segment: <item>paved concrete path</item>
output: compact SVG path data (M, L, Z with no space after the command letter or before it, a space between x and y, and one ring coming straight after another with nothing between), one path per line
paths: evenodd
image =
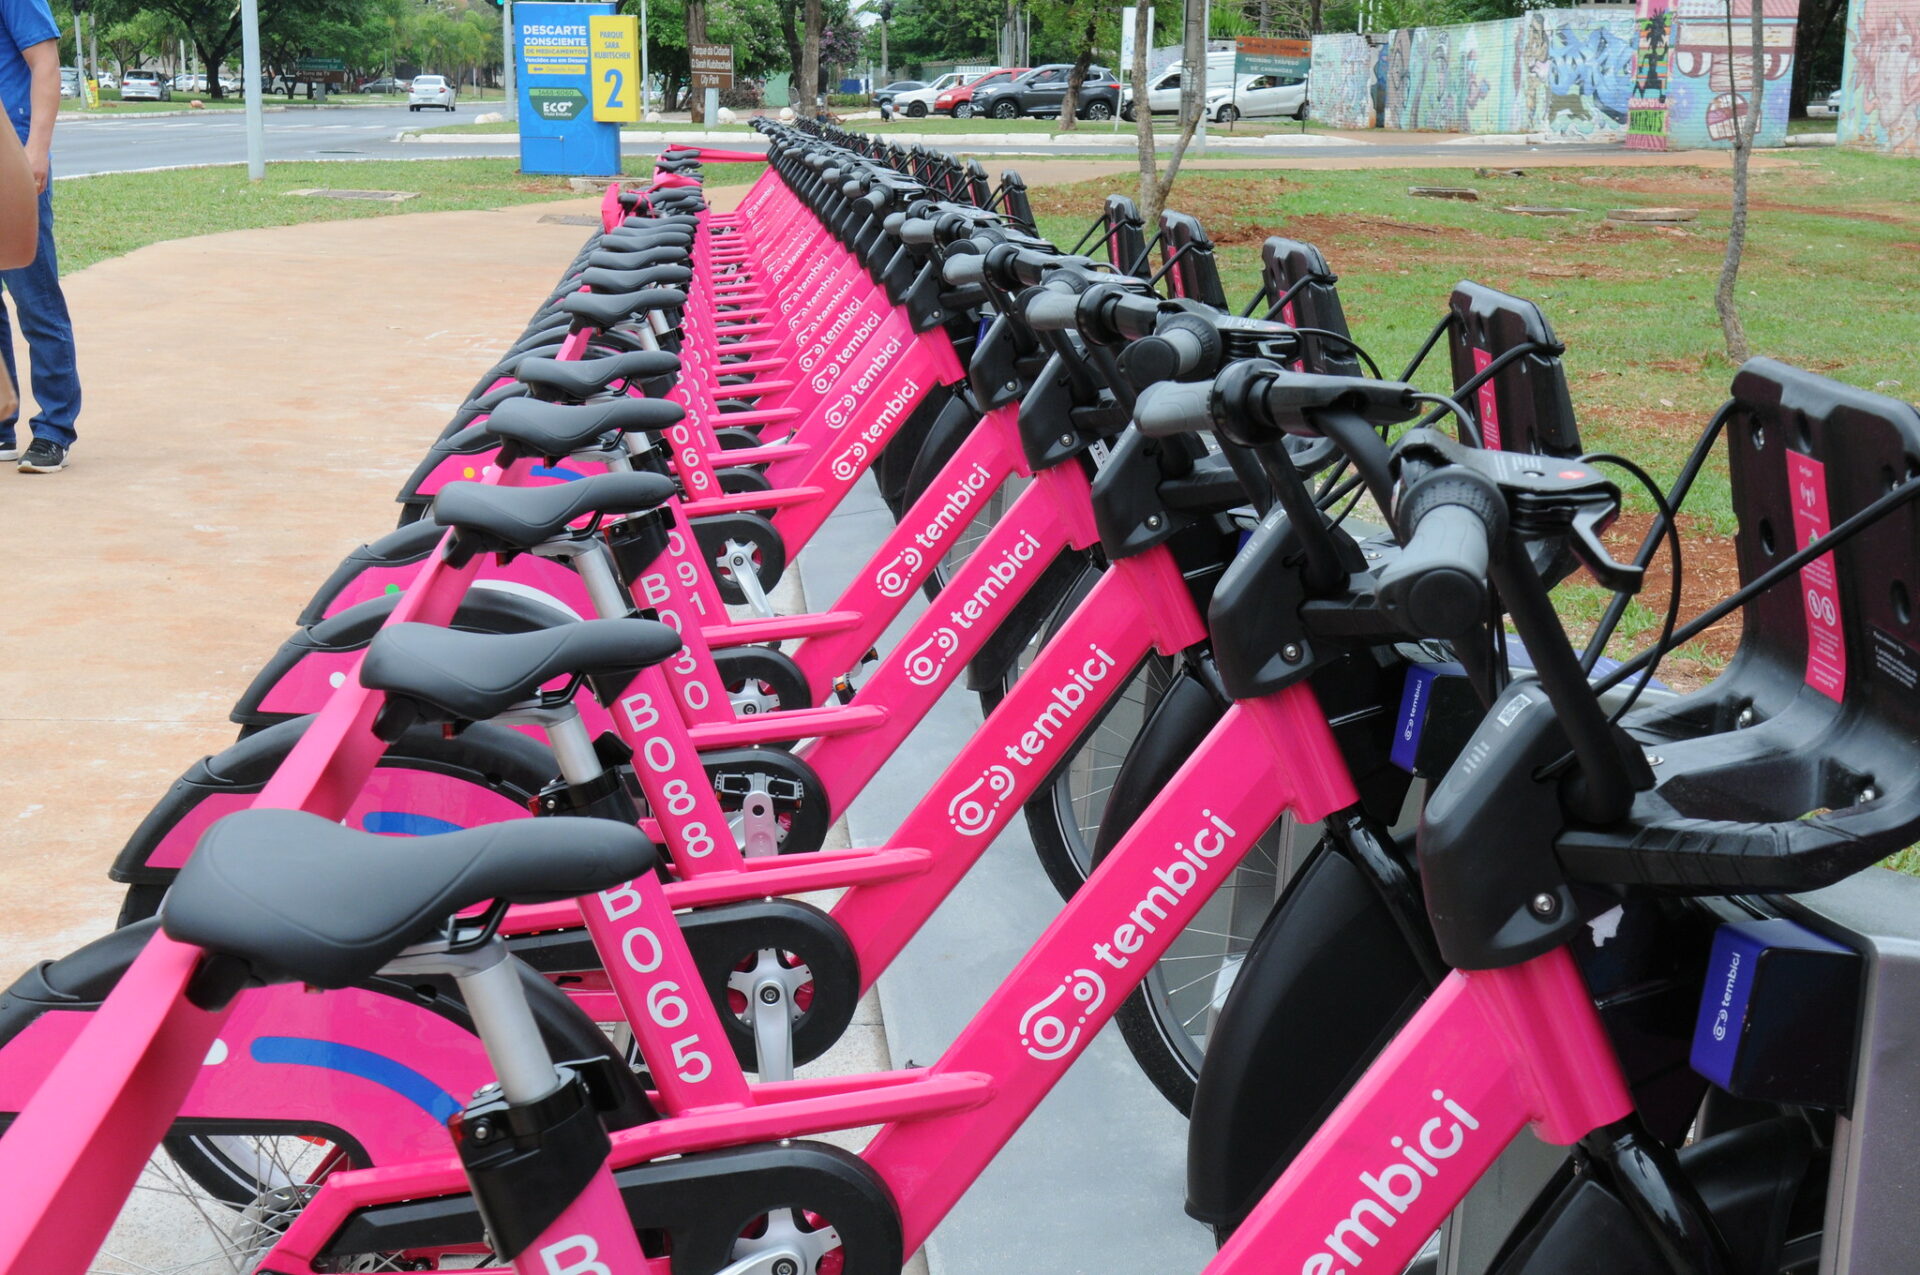
M70 469L32 477L0 464L0 541L10 550L6 584L0 590L0 640L11 682L0 708L0 980L109 928L121 894L104 875L127 834L187 765L235 738L225 715L252 675L292 630L295 614L344 552L394 526L393 495L476 378L515 337L588 231L542 218L594 210L591 201L487 211L427 214L240 232L158 244L70 276L65 285L75 319L86 402Z

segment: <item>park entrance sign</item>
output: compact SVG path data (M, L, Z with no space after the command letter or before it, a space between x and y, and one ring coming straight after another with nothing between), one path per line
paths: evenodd
M516 69L520 100L521 169L528 173L589 176L617 176L620 171L618 123L596 117L594 109L592 22L613 14L611 3L521 3L513 5Z

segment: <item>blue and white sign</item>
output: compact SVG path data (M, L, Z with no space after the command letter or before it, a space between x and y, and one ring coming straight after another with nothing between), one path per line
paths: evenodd
M516 69L518 80L522 171L530 173L587 176L616 176L620 174L619 124L594 120L590 56L590 18L612 14L614 7L611 3L523 3L514 4Z

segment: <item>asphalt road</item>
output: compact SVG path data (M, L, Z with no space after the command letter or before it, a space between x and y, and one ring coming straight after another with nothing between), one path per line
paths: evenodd
M225 109L187 116L121 117L103 120L61 120L56 128L53 159L56 176L242 162L247 158L244 113ZM425 118L401 106L277 110L265 113L266 157L270 160L305 160L420 157L423 148L393 142L400 129ZM500 148L435 147L432 153L450 158L466 154L501 154ZM451 118L472 117L471 107Z
M189 116L61 121L55 134L54 165L56 175L75 175L237 162L246 160L245 121L239 112L222 110ZM267 112L265 117L266 153L268 160L408 159L513 156L516 148L495 143L410 145L394 140L402 128L439 121L401 106L300 108ZM1373 144L1212 148L1210 155L1220 157L1276 158L1294 156L1334 159L1365 157L1377 161L1411 161L1443 154L1459 159L1462 147L1437 143ZM1048 156L1089 157L1133 154L1131 136L1119 132L1111 143L1045 147ZM1469 148L1475 161L1496 165L1519 163L1539 149L1522 145L1479 145ZM1615 145L1557 144L1551 148L1555 155L1618 153ZM1034 154L1033 143L1012 135L1004 148L967 148L976 153ZM631 154L654 153L658 145L630 144L624 149ZM452 119L470 118L476 108L467 108Z

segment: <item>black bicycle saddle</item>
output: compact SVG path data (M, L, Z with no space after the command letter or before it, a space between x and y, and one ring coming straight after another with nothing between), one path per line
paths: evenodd
M643 269L654 266L684 264L691 254L686 247L668 244L642 249L623 251L610 248L597 248L585 256L583 267L619 270Z
M485 421L474 427L518 445L527 453L557 458L584 449L610 430L626 432L668 429L685 415L680 405L663 400L624 396L581 405L551 403L529 398L514 398L501 403Z
M648 472L630 471L593 475L578 480L541 487L505 487L476 482L458 481L447 484L433 499L431 516L439 525L457 528L464 539L473 532L480 543L462 546L471 552L492 552L501 548L528 549L560 535L572 522L592 513L619 515L654 509L677 491L675 481L668 476Z
M574 327L611 328L633 319L644 312L680 309L686 305L687 295L683 290L669 288L652 288L632 292L576 293L561 299L558 309L575 316Z
M625 293L654 288L684 288L692 279L692 270L683 264L661 264L643 268L619 270L591 267L582 273L577 282L597 292Z
M161 905L161 924L168 937L245 960L262 981L298 981L325 988L342 988L368 979L407 947L429 937L455 912L495 899L521 903L556 901L592 893L652 871L656 848L636 826L603 819L539 819L491 824L430 837L398 838L361 832L304 811L263 809L234 812L210 826Z
M605 393L613 383L646 380L679 372L679 356L669 351L635 351L589 359L561 360L532 353L514 361L507 374L525 383L542 396L581 400Z
M534 696L543 684L561 676L584 674L621 689L634 673L677 652L682 644L676 631L663 623L635 618L586 620L521 634L476 634L419 623L388 624L371 642L360 669L361 684L407 701L416 709L416 721L485 721Z

